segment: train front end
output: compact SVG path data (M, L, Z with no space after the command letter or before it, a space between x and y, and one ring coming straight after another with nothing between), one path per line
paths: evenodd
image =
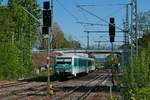
M64 76L72 73L72 57L67 57L60 56L56 57L56 60L55 71L59 76L64 77Z

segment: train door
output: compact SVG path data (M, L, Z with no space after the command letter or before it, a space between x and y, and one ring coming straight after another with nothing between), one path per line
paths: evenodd
M76 75L79 71L79 59L78 58L74 58L74 63L72 67L74 75L76 76Z
M85 72L88 73L88 66L87 61L89 60L85 60Z

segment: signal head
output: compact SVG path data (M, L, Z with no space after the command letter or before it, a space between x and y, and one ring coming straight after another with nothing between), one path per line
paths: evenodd
M48 1L44 1L43 6L44 9L49 9L50 7L50 2Z

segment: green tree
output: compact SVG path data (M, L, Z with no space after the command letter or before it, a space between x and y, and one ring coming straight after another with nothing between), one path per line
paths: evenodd
M64 33L56 22L54 23L53 24L53 31L52 38L53 36L51 44L53 46L51 47L55 49L60 48L80 48L80 43L79 42L74 40L71 38L67 39L64 35ZM42 46L43 44L45 49L46 47L46 46L45 44L44 46L45 42L44 40Z
M13 30L15 26L15 24L12 20L12 18L8 15L10 14L7 7L1 6L0 7L0 13L1 11L0 18L0 39L1 37L0 44L0 79L12 79L17 77L18 73L19 64L18 61L18 55L19 51L15 44L13 42L13 36L14 32L13 31L15 30Z
M148 47L148 43L150 42L150 31L146 30L145 33L146 34L143 34L142 38L139 39L139 42L140 48L144 48Z
M11 11L11 16L13 20L16 24L17 26L15 28L15 33L16 33L15 37L17 37L16 39L18 47L20 51L20 57L22 57L23 62L23 66L25 75L28 74L31 68L31 59L28 58L31 58L31 50L32 46L30 42L34 43L35 39L35 34L38 27L38 25L36 21L23 9L23 7L31 13L37 18L39 19L41 16L41 14L39 8L40 8L38 4L37 5L37 0L9 0L8 3L10 13Z
M65 38L64 35L63 31L61 29L57 23L54 23L53 26L53 41L52 39L53 43L52 41L53 48L63 48L63 43Z
M37 22L32 18L24 11L22 7L23 7L29 11L31 13L37 18L39 19L41 16L40 10L39 9L39 5L37 4L37 0L8 0L8 7L0 6L0 13L1 11L0 18L0 35L1 41L0 39L0 44L5 45L4 47L2 46L0 46L0 52L2 52L4 52L1 56L0 54L0 59L2 60L0 63L0 68L3 68L5 69L3 71L2 69L1 77L5 76L7 78L6 76L8 76L12 73L16 73L15 75L13 74L12 75L14 75L14 77L19 74L20 70L20 66L18 68L17 66L21 64L20 63L20 56L22 56L24 72L27 77L28 75L28 73L31 72L31 67L29 67L31 64L31 59L29 59L30 57L32 45L34 43L35 39L35 34L38 27L38 24L36 24ZM17 51L16 52L12 52L13 54L9 53L12 51ZM1 59L6 56L7 59ZM4 64L4 62L7 66L7 68L5 68L3 67L6 67ZM16 65L16 66L17 67L13 67L13 64ZM9 70L9 68L12 68L12 70ZM16 60L16 62L12 61L15 60ZM7 60L9 58L11 59L9 60ZM4 71L5 72L7 73L4 74ZM6 50L7 52L5 52L4 51ZM12 55L15 54L16 56ZM29 41L32 40L32 42ZM10 51L7 50L12 50ZM13 58L14 56L14 60Z
M144 31L149 31L150 29L150 11L146 11L148 12L143 12L139 13L137 18L138 24L138 32L140 36L140 37L144 35L143 34L146 32Z

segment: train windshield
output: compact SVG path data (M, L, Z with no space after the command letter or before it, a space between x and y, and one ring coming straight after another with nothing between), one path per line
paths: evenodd
M72 60L72 58L57 58L56 60L57 64L71 64Z

